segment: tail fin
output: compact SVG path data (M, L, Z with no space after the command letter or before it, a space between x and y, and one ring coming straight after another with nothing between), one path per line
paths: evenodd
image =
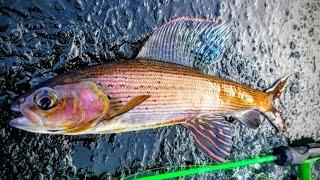
M265 113L265 114L272 125L276 127L278 130L283 132L286 131L286 126L282 117L281 113L275 108L274 109L273 102L277 99L279 99L279 97L284 89L285 86L288 78L289 78L289 75L288 75L279 80L275 85L270 88L266 90L266 92L268 95L268 109Z

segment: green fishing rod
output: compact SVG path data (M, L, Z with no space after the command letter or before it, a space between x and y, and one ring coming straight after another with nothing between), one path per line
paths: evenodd
M273 162L278 165L283 166L295 165L299 165L300 173L299 175L301 180L311 180L312 178L311 168L313 163L320 160L320 144L316 144L312 143L314 144L309 144L304 146L296 147L281 146L274 149L272 155L270 155L244 160L215 165L206 165L198 166L190 168L186 168L181 170L148 176L135 178L141 180L149 179L147 180L158 180L174 178L187 176L189 175L193 175L201 173L217 171L224 170L246 166L256 164L260 164Z

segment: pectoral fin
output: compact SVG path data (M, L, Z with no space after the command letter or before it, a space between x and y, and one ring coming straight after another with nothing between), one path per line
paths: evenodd
M67 129L63 130L64 134L72 135L73 134L81 134L81 133L86 131L86 130L90 129L96 125L99 121L99 119L94 119L92 120L91 120L85 123L79 125L75 127L71 127Z
M226 162L227 157L230 155L231 144L232 138L232 133L230 127L225 120L225 117L221 116L207 115L201 115L186 121L186 125L189 129L198 147L210 157L219 162Z
M246 110L240 111L234 113L229 117L231 117L239 121L249 127L249 128L256 129L260 126L261 122L260 115L262 115L262 114L259 110L255 109L250 109Z
M150 97L150 95L141 95L133 98L123 106L110 117L109 117L106 119L101 120L101 118L94 119L84 123L75 127L71 127L64 130L64 133L67 134L79 134L86 131L86 130L90 129L95 126L98 122L103 121L110 119L111 119L128 111L132 109L140 104Z
M107 119L112 119L112 118L120 115L132 109L140 104L150 97L150 95L139 95L141 96L137 96L133 98L124 105L110 117Z

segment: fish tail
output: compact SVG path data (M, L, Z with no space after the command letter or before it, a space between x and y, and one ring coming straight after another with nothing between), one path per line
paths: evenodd
M274 102L279 100L281 94L285 88L286 86L287 81L289 77L289 76L290 75L286 76L277 81L272 87L266 90L267 96L268 94L267 103L267 110L265 114L272 125L276 127L278 130L283 132L286 131L286 126L282 117L282 114L273 106Z

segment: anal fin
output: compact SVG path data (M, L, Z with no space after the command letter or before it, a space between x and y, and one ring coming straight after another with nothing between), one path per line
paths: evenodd
M260 115L262 115L261 111L260 111L256 109L248 109L246 110L240 111L232 113L231 117L246 125L248 127L252 129L256 129L260 126L261 122Z
M210 157L219 162L226 162L227 157L230 155L231 146L232 138L232 132L229 125L225 120L225 117L221 116L207 115L201 115L196 117L195 117L186 121L186 125L190 131L198 147Z

